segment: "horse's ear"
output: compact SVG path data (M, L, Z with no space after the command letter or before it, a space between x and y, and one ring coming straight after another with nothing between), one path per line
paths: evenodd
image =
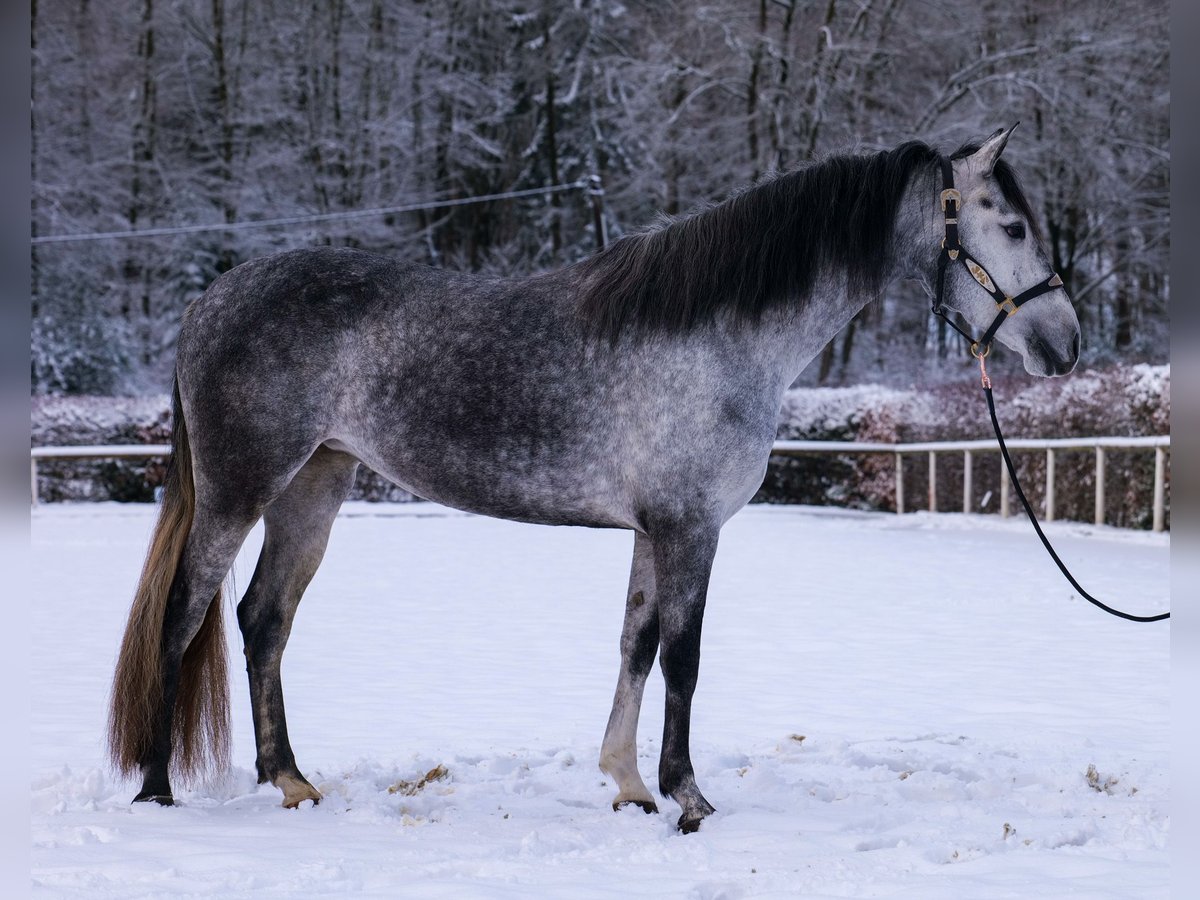
M1010 136L1020 122L1007 129L1001 128L989 136L975 153L971 155L970 160L972 167L984 177L989 177Z

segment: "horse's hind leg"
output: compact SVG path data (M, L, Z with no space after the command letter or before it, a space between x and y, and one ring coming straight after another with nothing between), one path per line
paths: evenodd
M264 542L252 581L237 611L245 647L257 751L256 765L259 783L269 781L284 792L283 806L293 809L306 799L318 803L322 796L300 773L288 738L280 673L281 659L301 597L323 558L330 529L338 510L352 486L358 462L354 457L321 446L264 514Z
M619 791L613 803L614 810L628 804L639 806L647 812L656 812L657 808L638 771L636 755L636 732L645 683L658 649L659 637L658 611L654 587L653 553L649 539L640 533L635 535L634 551L621 642L621 667L610 716L601 751L600 768L615 780Z
M143 785L133 802L152 800L165 805L174 803L168 774L173 762L180 773L190 778L211 764L219 771L228 764L228 701L224 650L225 638L220 616L221 586L243 541L257 517L251 511L221 511L210 505L198 503L167 598L161 628L154 639L161 642L161 684L148 745L140 763Z

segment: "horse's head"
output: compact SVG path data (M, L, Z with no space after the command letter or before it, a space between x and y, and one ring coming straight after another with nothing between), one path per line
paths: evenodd
M1077 362L1080 346L1080 326L1068 295L1052 269L1041 242L1035 218L1010 167L999 158L1013 129L998 130L975 149L957 154L951 160L954 186L962 197L957 210L957 226L962 255L947 263L943 304L959 312L977 333L988 334L992 326L995 339L1021 354L1026 370L1035 375L1053 376L1069 373Z

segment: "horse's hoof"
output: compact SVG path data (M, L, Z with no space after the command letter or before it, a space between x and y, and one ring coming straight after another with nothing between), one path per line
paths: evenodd
M306 800L311 800L314 807L319 804L322 797L319 795L315 797L302 797L290 799L285 798L282 803L282 807L288 809L295 809L299 808L300 804Z
M286 794L282 802L283 808L291 809L295 809L299 808L300 804L307 800L311 800L314 807L319 804L323 798L321 794L314 789L302 792Z
M704 816L687 818L686 814L680 817L677 824L681 833L686 834L694 833L698 831L704 819Z
M614 801L612 806L614 811L618 811L627 806L635 806L641 809L645 814L654 814L658 812L656 804L651 800L634 800L624 800Z
M133 800L132 803L150 802L154 802L161 806L171 806L175 805L173 798L170 794L139 793Z
M306 800L312 800L314 807L321 801L322 795L304 779L288 775L277 777L274 781L275 785L283 791L284 797L282 804L284 808L293 809L298 808L300 804Z

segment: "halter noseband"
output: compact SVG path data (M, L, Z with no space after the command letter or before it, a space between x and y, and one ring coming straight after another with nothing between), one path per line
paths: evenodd
M1000 326L1026 302L1062 286L1063 282L1056 272L1046 280L1013 297L1001 290L982 264L969 255L960 243L958 229L958 212L962 204L962 194L955 188L951 160L943 155L940 159L944 189L940 192L940 203L945 225L945 234L938 259L936 296L932 309L933 313L940 316L971 343L971 354L977 358L984 358L990 351L991 344ZM946 271L950 262L956 260L961 261L974 280L993 297L997 306L997 315L982 337L977 340L954 323L947 315L943 303Z

